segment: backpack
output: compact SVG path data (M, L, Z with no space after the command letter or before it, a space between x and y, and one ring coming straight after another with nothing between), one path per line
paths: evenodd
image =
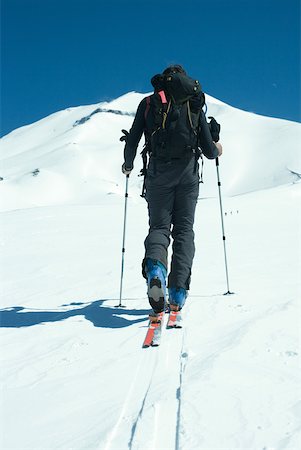
M181 73L172 73L167 76L157 75L151 79L155 89L154 94L146 98L145 120L146 124L145 135L147 152L155 158L167 161L176 158L181 158L187 156L189 152L196 152L198 147L198 134L200 113L205 101L199 82Z
M151 82L156 93L163 90L167 92L174 102L179 104L183 103L188 100L192 97L201 93L201 86L198 80L195 80L183 73L176 73L172 72L167 75L158 74L152 77Z
M144 132L145 136L145 145L141 153L143 160L143 168L140 175L146 175L147 159L147 155L152 156L154 160L159 159L167 162L175 158L179 159L187 157L191 153L195 153L196 163L199 156L198 136L200 115L202 108L205 103L205 97L203 93L199 82L182 73L172 73L164 76L160 74L154 76L151 81L154 88L154 93L150 96L146 98L145 121L146 125Z

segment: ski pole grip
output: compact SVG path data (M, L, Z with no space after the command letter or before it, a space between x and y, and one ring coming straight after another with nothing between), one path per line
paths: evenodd
M215 161L216 161L216 166L219 166L219 158L217 157Z

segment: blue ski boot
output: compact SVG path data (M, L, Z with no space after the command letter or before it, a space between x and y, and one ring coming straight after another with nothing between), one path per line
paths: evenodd
M169 298L170 308L171 310L180 311L184 305L187 297L187 293L186 289L182 288L169 288Z
M146 263L146 269L148 290L147 291L149 302L155 314L161 313L165 309L166 289L166 278L167 272L165 266L161 262L147 258Z

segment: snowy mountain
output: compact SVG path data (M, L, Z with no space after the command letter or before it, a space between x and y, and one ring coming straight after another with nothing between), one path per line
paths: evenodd
M183 312L184 326L182 330L164 330L160 348L141 349L149 312L145 283L140 272L144 240L148 225L146 205L140 194L142 179L137 177L142 163L138 154L130 180L123 297L124 309L116 308L119 292L125 179L121 172L123 145L119 142L120 130L130 128L136 108L144 94L130 93L112 102L66 109L13 132L1 139L0 167L1 295L0 311L1 449L124 450L168 449L185 450L298 450L301 438L300 357L301 241L300 124L261 116L239 110L208 96L208 116L213 115L221 124L224 153L220 160L230 282L234 295L223 296L226 289L222 237L214 161L205 161L204 183L201 187L195 222L196 250L190 294Z
M107 194L123 194L123 176L116 168L121 165L123 158L123 146L119 141L122 128L129 129L138 104L144 94L129 93L109 103L72 108L58 112L31 125L20 128L1 139L1 163L0 176L4 179L0 185L1 200L0 209L9 209L60 204L93 203L100 201ZM300 124L279 119L269 118L238 110L207 95L208 116L213 115L222 125L221 139L225 150L222 160L222 170L227 180L224 189L225 195L236 195L261 189L268 188L295 181L301 173L301 159L300 152L301 130ZM204 176L204 184L201 195L205 197L216 196L216 177L215 168L211 162L205 161ZM139 153L135 162L136 172L131 178L131 192L136 196L142 185L142 179L137 177L142 165ZM144 143L142 138L140 148Z

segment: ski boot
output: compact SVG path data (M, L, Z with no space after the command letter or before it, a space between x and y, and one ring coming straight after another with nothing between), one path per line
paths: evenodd
M169 288L169 307L170 311L169 314L169 318L167 328L182 328L182 319L181 310L185 303L187 296L187 291L183 288Z
M184 305L187 297L187 293L186 289L182 288L170 288L168 289L169 295L169 301L170 309L174 311L180 311Z
M147 258L146 263L147 285L148 286L147 293L150 305L153 309L154 315L150 315L153 317L156 317L156 315L164 311L165 307L166 291L166 281L165 283L167 273L164 265L158 261Z

